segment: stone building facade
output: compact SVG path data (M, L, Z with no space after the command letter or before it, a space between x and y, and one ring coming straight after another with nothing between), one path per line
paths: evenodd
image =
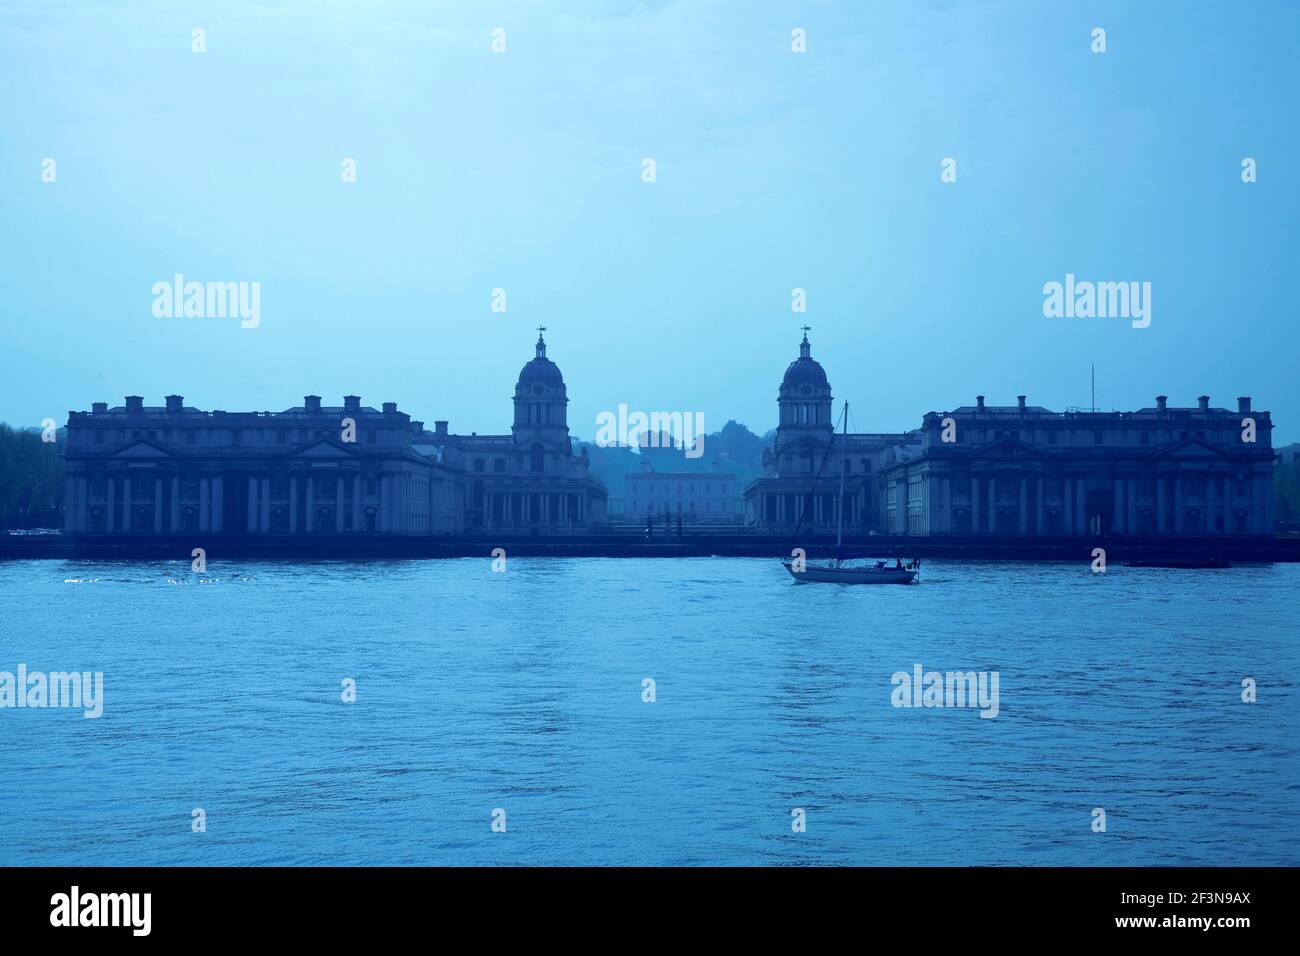
M684 523L735 524L740 516L739 508L740 500L736 475L715 469L705 472L658 472L646 461L638 472L626 472L624 480L624 516L628 521L643 523L648 519L676 521L679 517Z
M342 406L322 406L319 396L306 396L302 405L277 412L204 411L184 404L181 396L171 395L164 406L144 406L142 397L128 395L123 406L95 403L89 412L70 412L66 447L65 530L74 534L145 535L454 534L462 530L462 496L457 471L413 447L422 426L389 402L380 409L362 405L359 396L346 396Z
M844 471L844 526L847 534L862 534L882 530L879 469L886 451L908 440L906 434L850 432L846 435L834 408L832 390L822 365L811 357L811 347L805 331L798 358L787 367L778 391L778 426L772 448L763 450L764 476L751 483L743 492L746 525L765 532L792 531L797 527L816 533L833 533L837 527L840 475Z
M1238 398L1236 410L1211 406L1209 396L1200 396L1195 407L1172 407L1159 395L1154 406L1131 412L1055 411L1028 405L1021 395L1016 406L988 406L981 395L974 405L926 415L911 452L882 468L886 528L897 534L983 534L1043 536L1264 535L1274 533L1273 455L1270 413L1252 410L1250 397Z
M377 410L348 395L340 406L322 406L319 396L306 395L303 405L276 412L204 411L184 404L181 395L168 396L164 406L144 406L142 397L128 396L121 407L95 402L90 412L70 412L65 450L65 531L79 535L298 535L333 534L456 535L506 527L534 533L585 529L604 522L605 488L587 475L586 457L573 455L565 419L566 393L560 370L545 357L545 344L539 336L535 358L523 367L515 392L515 422L510 436L454 436L440 420L431 431L389 402Z
M748 524L771 533L802 527L821 533L834 531L841 462L846 470L845 532L902 535L1129 536L1158 535L1269 535L1274 527L1272 422L1268 412L1252 410L1250 397L1238 398L1236 410L1212 407L1206 395L1193 407L1171 407L1162 395L1154 406L1134 412L1053 411L1028 404L1022 395L1015 406L988 406L981 395L973 406L925 414L921 428L909 432L841 435L834 427L831 390L821 365L812 359L805 334L799 358L788 367L779 392L780 422L773 447L764 456L765 475L744 490Z
M446 460L462 473L465 490L464 529L469 533L484 533L506 529L533 534L552 534L582 531L606 523L607 489L590 474L586 448L575 456L567 424L567 390L560 368L546 356L546 344L540 330L533 359L523 366L514 389L514 421L509 435L454 435L448 433L448 421L435 422L435 432L422 432L416 442L421 446L440 447Z

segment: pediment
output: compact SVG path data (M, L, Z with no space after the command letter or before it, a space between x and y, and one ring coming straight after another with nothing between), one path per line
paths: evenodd
M1190 459L1223 458L1227 455L1220 449L1213 446L1198 438L1190 438L1179 442L1161 451L1158 457L1165 458L1185 458Z
M1007 458L1038 458L1042 456L1040 451L1017 440L1009 438L1003 438L982 446L976 450L978 454L988 457Z
M175 452L149 439L142 438L134 441L115 452L111 457L118 458L149 459L159 459L176 457Z
M341 443L331 439L320 439L298 451L295 457L322 459L340 459L356 457L354 452Z

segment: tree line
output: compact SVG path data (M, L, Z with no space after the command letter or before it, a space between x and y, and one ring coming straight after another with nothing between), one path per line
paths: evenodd
M0 530L39 528L61 528L64 485L64 468L60 449L66 433L59 429L55 442L44 442L40 428L17 429L0 422Z

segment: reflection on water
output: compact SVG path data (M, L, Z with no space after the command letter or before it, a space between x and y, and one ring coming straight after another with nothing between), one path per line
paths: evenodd
M206 577L179 563L0 562L0 669L103 671L104 716L87 721L78 710L0 709L0 864L571 864L1300 864L1300 791L1297 605L1300 565L1258 566L1203 572L1036 564L926 561L918 587L795 586L776 560L510 559L506 573L491 573L490 559L353 563L224 562L210 554ZM999 672L1001 704L995 720L974 709L893 708L891 675L919 664L927 670ZM1241 680L1257 681L1258 704L1241 702ZM1106 809L1107 833L1091 832L1094 807ZM792 833L792 809L806 810L807 832ZM193 809L206 811L206 833L191 833ZM506 833L492 833L491 813L506 810ZM655 702L642 702L644 678L655 680ZM356 680L356 702L340 700L347 679Z

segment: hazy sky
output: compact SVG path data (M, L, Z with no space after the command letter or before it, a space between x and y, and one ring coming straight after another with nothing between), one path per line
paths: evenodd
M29 425L132 392L157 405L171 391L202 408L282 410L311 391L336 404L349 392L467 432L508 431L514 382L541 325L569 387L571 431L590 439L602 409L703 411L710 432L732 417L761 432L775 425L775 391L807 321L814 350L861 430L902 430L984 393L993 404L1089 405L1089 362L1097 362L1097 404L1105 409L1149 406L1158 392L1185 406L1204 393L1230 408L1243 393L1274 414L1277 442L1300 440L1296 267L1300 5L1286 2L823 2L644 0L181 3L0 0L0 420ZM1119 319L1044 318L1042 286L1069 273L1091 280L1152 283L1150 328ZM152 286L180 272L189 280L261 282L261 321L154 317ZM794 287L807 289L807 314L790 311ZM1242 158L1257 160L1258 182L1242 183ZM940 182L944 158L957 159L957 182ZM806 29L807 53L791 52L792 29ZM507 313L491 312L492 289L506 289ZM1093 27L1106 28L1106 53L1091 52ZM341 182L343 159L356 160L357 182ZM506 53L491 52L493 28L505 29ZM192 53L192 30L202 27L208 52ZM656 182L642 182L642 159L656 160ZM55 159L56 181L41 182L45 158Z

